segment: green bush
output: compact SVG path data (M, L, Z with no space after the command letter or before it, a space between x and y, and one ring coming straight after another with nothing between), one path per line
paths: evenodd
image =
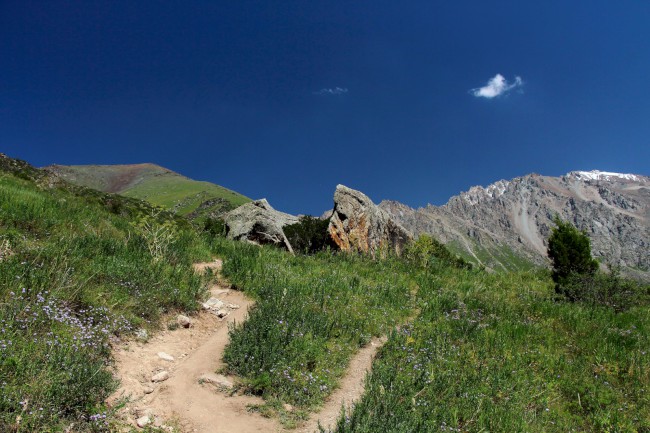
M598 272L588 274L570 273L563 281L561 288L562 295L569 299L612 308L616 311L624 311L635 305L647 305L650 293L650 286L642 284L632 280L621 277L619 269L615 268L610 273Z
M285 234L295 252L301 253L312 254L316 252L324 250L333 245L327 229L330 221L324 220L310 216L302 216L298 223L284 227Z
M203 231L208 233L213 236L217 236L222 237L226 235L226 225L223 219L217 218L207 217L204 223Z
M473 265L460 257L455 255L448 250L445 245L430 235L423 234L419 236L417 240L413 241L407 245L404 254L404 258L410 263L422 268L427 269L437 265L448 266L452 266L459 269L471 269Z

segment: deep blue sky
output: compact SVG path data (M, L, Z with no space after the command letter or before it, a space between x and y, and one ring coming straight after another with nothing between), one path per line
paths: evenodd
M444 203L451 196L475 185L532 173L559 175L578 168L650 174L650 1L550 1L540 2L430 1L164 1L0 1L0 151L38 165L154 162L193 178L215 182L256 198L267 197L276 208L294 213L319 214L330 207L335 186L339 182L366 192L373 200L396 199L412 206ZM472 92L500 73L512 88L496 98L475 97Z

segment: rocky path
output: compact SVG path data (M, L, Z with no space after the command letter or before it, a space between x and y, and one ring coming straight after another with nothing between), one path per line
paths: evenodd
M221 359L228 340L228 323L244 321L252 301L238 291L217 285L211 288L212 305L206 304L206 309L190 319L191 325L186 328L181 325L176 329L162 331L145 342L133 341L117 345L113 350L116 361L116 374L122 382L120 388L107 402L114 405L127 396L129 400L122 410L124 418L132 425L154 425L172 431L208 433L233 432L241 433L256 432L286 432L276 419L265 418L259 414L248 410L249 405L262 404L264 400L250 396L233 394L228 390L236 380L215 373L223 365ZM363 393L363 380L379 347L383 344L383 340L375 339L353 358L347 374L341 381L339 389L333 393L320 411L314 414L304 425L293 431L300 432L310 432L317 431L319 420L322 426L333 426L342 406L349 407ZM207 267L219 271L221 261L195 265L196 271L203 272ZM221 302L215 304L215 298Z

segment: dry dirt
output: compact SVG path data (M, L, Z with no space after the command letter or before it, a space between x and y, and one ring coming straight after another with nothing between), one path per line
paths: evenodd
M235 394L215 388L211 384L199 383L199 377L206 373L214 373L223 366L221 358L228 339L228 323L244 321L252 301L241 292L227 288L222 283L211 287L211 295L240 308L228 308L229 315L221 319L211 312L203 311L191 317L192 327L160 331L145 343L133 341L119 343L114 348L116 376L121 380L121 386L107 401L113 405L127 397L128 401L121 411L124 419L131 425L135 425L138 418L148 415L153 425L165 427L172 427L181 432L217 433L226 432L246 433L251 432L312 432L317 430L319 419L323 426L333 426L343 405L348 407L363 394L363 381L366 373L371 367L372 361L383 340L375 339L353 358L346 376L341 380L340 387L330 397L319 412L313 414L307 422L293 430L285 430L277 419L267 418L247 408L251 405L262 404L264 400L251 396ZM195 269L201 273L207 268L220 270L221 262L217 261L209 263L196 264ZM156 384L151 381L152 375L167 370L170 378ZM158 357L160 352L171 355L175 360L168 361ZM237 382L237 378L229 377L231 382Z

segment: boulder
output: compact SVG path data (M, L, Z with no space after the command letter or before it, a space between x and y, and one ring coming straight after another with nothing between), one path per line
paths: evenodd
M191 325L191 319L185 315L179 314L177 317L177 321L178 325L184 328L189 328Z
M265 244L273 244L284 247L289 251L293 252L292 248L283 231L284 226L297 223L299 221L297 217L273 209L266 199L261 199L243 205L223 215L223 219L226 225L226 236L231 239L247 241L258 245Z
M398 223L386 212L373 203L365 194L338 184L334 196L334 206L328 228L329 233L334 243L343 251L353 251L372 254L374 256L378 251L391 250L400 255L407 242L413 239L413 235Z

